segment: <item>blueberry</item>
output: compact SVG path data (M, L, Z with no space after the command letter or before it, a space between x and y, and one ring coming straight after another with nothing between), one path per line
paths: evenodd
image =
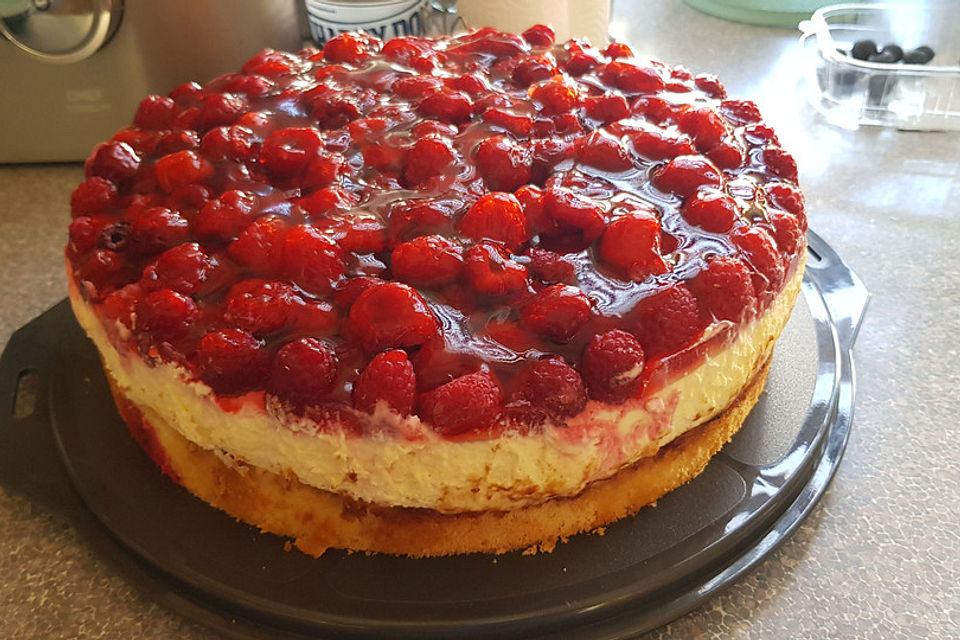
M880 54L889 54L893 56L893 62L897 62L902 59L904 54L903 49L899 46L895 44L889 44L885 46L880 50Z
M867 58L867 61L879 63L894 63L898 60L892 55L894 54L884 52L886 53L878 53L871 55Z
M871 40L862 40L854 43L854 44L851 50L851 54L853 58L861 60L867 60L869 56L873 55L877 53L877 46L875 42Z
M903 62L909 64L925 64L933 58L934 54L933 50L927 46L922 46L906 52L903 57Z
M876 75L871 77L868 82L868 90L867 103L876 106L885 106L887 96L891 93L896 81L894 77L883 75Z

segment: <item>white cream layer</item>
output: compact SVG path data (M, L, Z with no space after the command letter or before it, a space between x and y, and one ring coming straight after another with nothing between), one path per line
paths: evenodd
M126 347L120 353L96 314L71 285L71 300L77 318L101 352L106 367L127 397L147 413L156 413L189 440L203 448L282 474L292 473L305 484L377 504L429 508L444 512L513 509L556 496L575 496L591 482L608 477L726 409L756 373L788 319L802 279L802 265L764 315L742 327L735 340L659 390L615 407L591 400L583 412L563 426L548 425L544 431L526 435L510 433L488 440L454 442L438 436L415 416L403 419L387 410L377 412L384 430L359 437L321 431L307 420L280 419L251 402L230 413L223 410L207 385L192 379L184 369L172 363L148 364Z

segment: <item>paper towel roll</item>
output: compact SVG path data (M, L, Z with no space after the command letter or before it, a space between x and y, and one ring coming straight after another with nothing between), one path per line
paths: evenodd
M540 23L549 25L556 31L558 43L572 38L585 38L595 45L604 46L610 41L608 33L611 0L457 0L457 10L468 28L488 26L518 34L532 25Z

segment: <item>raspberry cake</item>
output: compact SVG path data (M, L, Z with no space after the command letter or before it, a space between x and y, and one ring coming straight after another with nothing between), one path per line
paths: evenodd
M484 29L456 37L380 39L349 33L295 54L264 50L234 73L143 99L131 125L94 149L73 198L67 265L75 315L99 349L119 410L142 447L172 480L239 519L292 539L309 555L336 548L417 556L548 548L568 535L601 529L693 478L737 429L762 390L771 352L798 294L804 263L806 221L794 163L751 101L728 100L718 79L636 57L624 43L596 49L583 40L556 44L551 29L538 25L518 36Z

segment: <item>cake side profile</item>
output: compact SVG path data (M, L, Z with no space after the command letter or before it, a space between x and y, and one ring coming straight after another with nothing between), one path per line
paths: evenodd
M518 36L486 29L440 39L402 38L384 43L367 35L343 34L318 51L262 52L236 72L143 100L131 126L96 148L87 163L87 179L74 191L67 261L73 310L100 352L119 409L137 440L166 474L206 501L263 530L292 537L303 551L317 556L330 547L421 556L539 547L624 517L694 477L740 425L761 392L771 353L799 292L804 262L806 221L794 163L750 101L727 100L718 80L636 57L620 42L599 50L580 40L555 45L550 28L537 26Z

